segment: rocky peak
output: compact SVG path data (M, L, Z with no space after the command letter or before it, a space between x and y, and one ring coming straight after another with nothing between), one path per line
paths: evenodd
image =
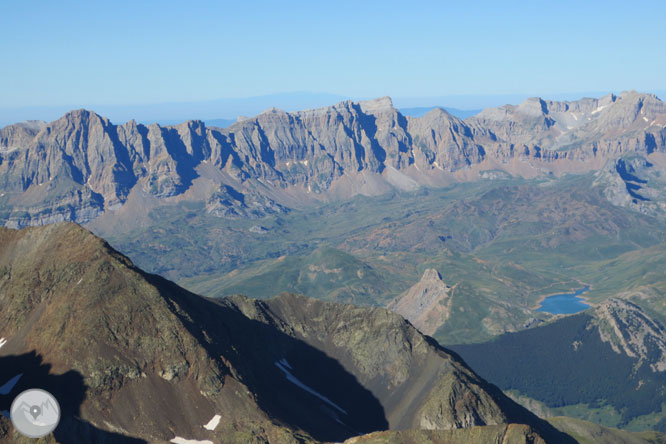
M659 217L663 217L666 213L666 181L658 166L650 162L646 157L634 153L630 153L616 159L609 160L595 175L594 186L600 187L606 199L614 205L627 207L639 212Z
M663 129L663 125L666 121L663 116L666 112L666 104L654 95L633 91L624 92L618 96L606 97L599 99L597 108L589 113L590 126L585 128L588 137L595 134L614 135L626 131L632 132L637 131L645 131L654 132ZM654 135L648 137L654 139Z
M545 115L549 113L548 107L545 101L539 97L535 97L529 98L517 106L516 111L527 115L534 116L538 116Z
M556 121L549 111L549 105L539 97L527 99L517 106L507 105L497 108L489 108L465 121L476 128L477 132L481 133L488 131L493 134L493 139L497 138L506 143L522 146L540 144L542 139L551 137L555 131L554 127Z
M440 273L436 270L434 269L426 269L423 274L421 280L421 282L440 282L442 281L442 277Z
M443 281L439 272L434 269L426 269L419 282L391 302L389 308L407 319L416 327L424 333L430 335L434 334L438 328L442 326L450 316L451 302L451 288Z
M97 121L104 121L108 122L108 119L102 117L97 114L93 111L84 109L78 109L69 112L64 115L56 122L61 121L67 122L76 125L86 124Z
M189 120L175 126L181 126L186 128L190 130L199 132L200 134L204 131L206 127L204 122L200 120Z
M46 126L47 122L40 120L29 120L16 124L28 130L34 131L36 133Z
M357 102L363 112L372 114L383 111L394 110L392 99L388 96L383 97L371 100Z
M42 121L32 120L30 121L22 122L6 126L0 129L0 151L3 150L11 151L28 145L34 138L47 124Z
M259 116L269 114L287 114L286 111L276 107L272 107L262 111L259 115Z
M635 90L629 91L623 91L617 96L611 95L611 101L615 101L615 99L628 100L635 100L637 99L642 100L649 97L656 98L656 95L648 93L641 93ZM604 96L604 98L606 97L608 96Z
M471 375L465 365L418 331L401 317L382 308L363 308L321 301L294 295L285 294L266 301L258 301L243 297L234 297L226 300L246 316L265 324L277 326L280 330L319 348L354 374L358 381L370 390L382 405L390 428L400 430L413 428L445 430L516 421L517 417L505 410L501 414L495 406L497 401L480 391L485 384ZM286 360L296 369L301 365L296 356L286 354ZM421 381L430 381L426 388ZM310 368L308 372L312 375L317 373Z
M610 93L598 99L598 103L600 106L609 105L617 100L617 96L612 93Z
M441 107L436 107L429 111L421 117L415 118L410 118L410 120L422 119L425 121L434 122L442 120L450 121L451 120L460 120Z

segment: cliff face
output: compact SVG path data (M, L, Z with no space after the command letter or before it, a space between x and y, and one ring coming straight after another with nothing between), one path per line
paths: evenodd
M618 158L609 160L595 175L594 185L601 188L606 199L615 205L625 207L641 213L661 218L666 214L666 183L662 173L664 165L661 157L652 156L650 161L648 157L632 153L628 153Z
M443 282L441 275L435 269L426 269L420 281L389 304L388 308L404 317L425 334L432 335L449 318L451 310L451 288Z
M654 372L666 372L666 328L659 322L652 318L636 304L625 300L612 298L595 308L595 318L594 325L598 328L601 339L605 342L609 343L615 352L636 359L638 367L646 365Z
M404 117L394 108L389 97L358 103L348 101L326 108L290 113L274 109L235 123L226 129L208 128L200 121L190 121L176 126L142 125L132 121L118 126L90 111L76 110L51 123L33 122L13 125L0 129L0 207L5 226L37 225L62 220L84 222L126 203L132 191L161 200L176 196L204 200L213 196L209 186L202 192L187 193L199 179L213 182L213 188L230 187L238 194L259 193L283 206L296 196L297 201L344 198L359 194L378 194L394 188L411 190L421 185L442 185L450 182L488 177L486 170L504 170L515 175L529 176L600 169L606 162L631 152L646 156L666 150L666 105L654 96L632 92L598 99L585 99L575 102L552 102L532 98L519 105L490 109L463 121L438 108L419 118ZM243 212L242 204L216 212L223 216ZM260 212L274 205L262 203L262 198L256 199Z
M584 99L573 102L554 102L535 98L529 99L517 106L508 105L500 108L485 110L467 121L479 132L489 131L497 142L497 146L507 154L519 147L534 156L552 160L559 158L585 161L599 156L610 157L629 151L648 153L663 148L665 116L666 108L663 102L653 95L625 92L618 96L610 95L597 99Z

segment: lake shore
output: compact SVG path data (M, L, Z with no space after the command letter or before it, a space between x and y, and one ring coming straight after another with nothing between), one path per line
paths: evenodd
M572 313L553 313L541 310L539 310L543 308L543 302L547 299L556 296L573 296L576 300L572 302L578 302L584 304L588 306L574 313L580 312L592 307L596 305L596 304L590 301L587 297L583 295L591 290L591 286L584 286L584 287L575 289L571 289L569 293L554 293L543 295L538 297L536 304L532 308L532 310L550 314L555 316L565 314L574 314ZM580 294L576 293L580 292Z

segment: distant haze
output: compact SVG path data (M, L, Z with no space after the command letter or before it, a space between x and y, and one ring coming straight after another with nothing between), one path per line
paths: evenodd
M240 116L253 116L273 107L289 111L295 111L329 106L344 100L367 100L375 97L353 97L328 93L293 92L242 98L230 98L193 102L176 102L149 104L121 105L85 105L41 106L8 108L0 107L0 127L27 120L36 120L51 121L59 118L68 111L81 108L86 108L106 117L116 124L127 122L133 119L144 124L155 123L166 125L176 124L189 120L203 120L207 125L224 127L234 122ZM551 100L577 100L583 97L601 97L611 91L593 91L553 94L458 95L423 97L393 97L393 103L403 114L418 117L434 107L441 107L460 118L465 118L478 113L481 109L509 104L517 104L529 97L539 96ZM661 97L666 97L666 91L651 91ZM622 91L612 91L618 94Z
M115 123L123 123L133 119L143 123L174 124L189 120L236 120L239 115L253 116L271 107L275 107L290 111L327 106L346 99L346 97L333 94L320 93L294 92L288 93L242 98L231 98L192 102L178 102L126 105L97 105L87 106L75 105L46 107L0 108L0 126L26 120L41 120L50 121L58 118L68 111L80 108L86 108L109 118Z

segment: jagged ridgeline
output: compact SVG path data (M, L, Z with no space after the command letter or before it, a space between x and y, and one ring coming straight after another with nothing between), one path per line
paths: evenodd
M13 394L33 385L48 389L60 400L63 416L53 438L59 442L145 442L296 443L339 441L369 432L385 430L428 429L435 442L462 442L470 437L486 437L488 442L535 443L551 438L564 443L568 438L521 407L481 379L457 357L423 335L401 317L385 309L333 304L288 294L264 302L241 297L214 300L197 296L162 278L142 272L102 240L72 223L17 230L0 228L0 383L19 377L17 384L3 385L0 410L7 410ZM0 439L10 443L19 438L3 418Z
M443 186L451 182L507 174L529 177L600 169L605 162L628 152L645 156L665 149L666 106L655 96L632 92L573 102L555 102L532 98L519 105L486 110L463 121L438 108L419 118L405 117L394 108L389 98L357 103L349 101L326 108L290 113L272 109L223 129L206 127L198 120L174 126L144 125L132 121L118 126L90 111L76 110L51 123L33 122L11 125L0 130L0 218L5 225L15 227L65 220L85 222L134 200L140 206L146 197L164 199L176 196L206 202L206 210L221 217L256 216L279 212L314 201L349 197L357 194L376 195L395 189L409 190L421 186ZM627 189L636 198L635 183Z

